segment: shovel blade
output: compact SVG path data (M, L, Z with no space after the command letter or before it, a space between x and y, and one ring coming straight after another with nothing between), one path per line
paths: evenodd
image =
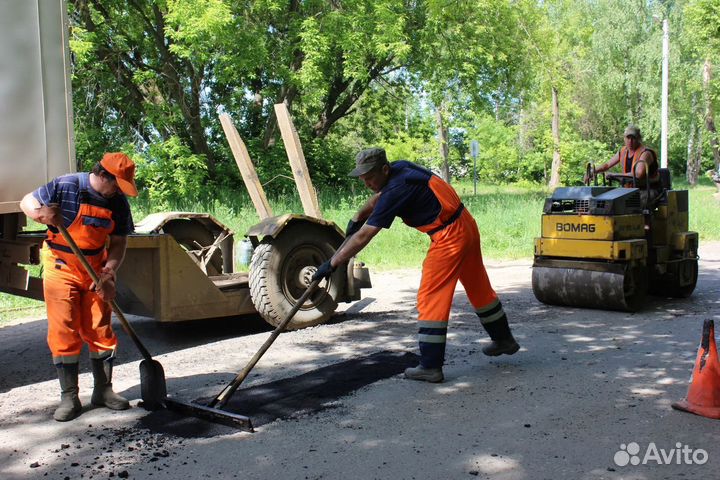
M142 406L147 410L155 410L163 408L165 400L167 396L167 390L164 372L162 365L157 360L143 360L140 364L141 390Z

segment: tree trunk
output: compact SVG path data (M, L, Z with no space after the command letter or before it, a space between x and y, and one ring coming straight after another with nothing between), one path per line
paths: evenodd
M277 124L274 108L270 109L263 136L263 149L267 149L274 146L276 142ZM292 103L298 92L297 88L293 85L287 84L282 84L279 95L275 102L278 103L285 103L290 111ZM304 53L299 50L295 50L293 58L290 67L290 72L296 72L301 68L304 58ZM290 12L296 12L299 7L299 2L294 0L290 4Z
M703 74L703 88L705 100L705 125L709 135L709 139L712 149L714 161L715 169L716 172L720 171L720 149L718 142L717 134L714 122L714 115L710 91L711 82L712 64L710 60L706 59L704 63Z
M625 78L623 83L626 108L627 124L632 123L634 117L633 113L631 93L630 88L630 83L633 79L629 72L630 70L628 58L630 58L629 52L625 54L624 63L624 76Z
M552 88L552 126L553 148L553 157L549 187L553 189L558 187L560 183L560 172L562 165L562 161L560 151L560 142L559 119L560 115L559 108L558 93L557 89L554 85Z
M703 134L702 130L699 126L697 130L697 135L695 148L695 152L693 160L693 165L695 173L695 182L691 185L696 185L698 181L702 160Z
M274 146L276 142L277 124L277 119L275 113L274 108L271 108L268 117L263 137L263 149L267 150L269 148ZM292 102L297 92L297 90L293 87L287 88L283 86L279 97L276 101L276 103L283 103L287 106L289 111L291 110Z
M698 181L698 169L699 165L696 165L695 158L695 146L697 131L696 119L697 95L693 95L692 102L690 127L689 132L687 148L686 175L687 180L690 185L695 186Z
M441 171L442 177L446 182L450 183L450 174L448 160L449 155L448 134L448 130L444 123L443 117L444 101L436 110L436 119L437 123L440 148L440 152L442 164Z

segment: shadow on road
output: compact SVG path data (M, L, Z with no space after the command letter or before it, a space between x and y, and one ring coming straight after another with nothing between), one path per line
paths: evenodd
M149 318L132 316L129 320L138 336L153 356L222 340L269 331L271 327L258 315L201 320L178 323L161 323ZM0 394L16 387L57 378L46 341L47 331L47 319L33 321L1 328L0 331ZM119 365L140 360L142 356L122 329L118 321L113 319L113 328L118 337L119 345L116 364ZM86 345L81 356L81 371L87 371L89 364Z

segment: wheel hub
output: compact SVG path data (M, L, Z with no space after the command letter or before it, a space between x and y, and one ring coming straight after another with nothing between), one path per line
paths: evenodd
M282 284L283 293L290 302L294 302L299 299L312 282L312 277L317 270L317 266L327 259L321 248L311 244L305 244L299 246L288 254L283 263L281 278L285 278ZM318 289L308 300L301 309L303 310L315 308L320 303L321 303L327 294L325 289Z
M301 269L298 274L297 283L298 287L302 288L306 288L312 283L312 279L313 275L317 272L317 267L313 266L306 266Z

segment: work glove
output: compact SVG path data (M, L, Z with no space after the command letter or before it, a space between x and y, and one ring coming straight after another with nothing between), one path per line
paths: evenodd
M328 279L337 268L331 265L331 260L329 259L319 266L312 278L312 282L317 281L324 279Z
M365 220L361 221L355 221L351 219L348 223L346 229L345 233L346 237L353 235L359 231L361 227L365 224Z

